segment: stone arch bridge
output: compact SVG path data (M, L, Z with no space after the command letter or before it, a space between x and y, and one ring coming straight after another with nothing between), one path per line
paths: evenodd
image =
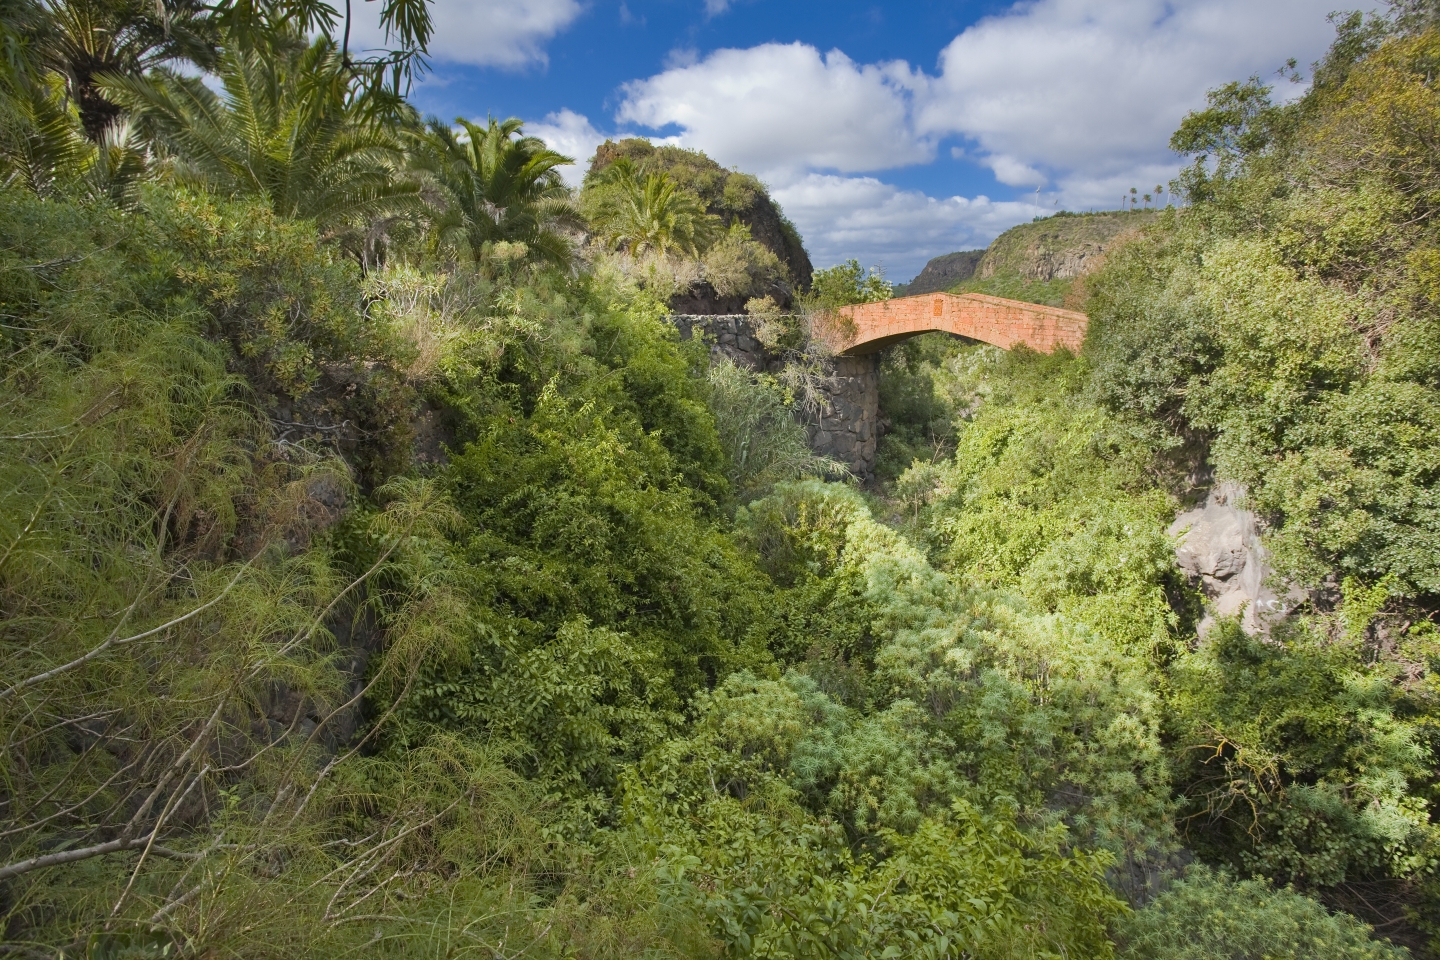
M812 326L812 334L824 340L836 355L834 379L829 389L830 412L806 424L812 449L845 463L864 481L873 480L878 440L883 427L879 413L878 352L888 345L928 332L941 331L1008 349L1023 345L1046 354L1062 348L1078 353L1089 322L1083 313L978 294L935 293L843 307ZM743 315L677 315L670 317L685 338L701 332L711 344L712 356L723 355L748 368L760 371L780 366L781 360L769 355L756 336L750 317Z
M1087 316L1077 312L979 294L935 293L842 307L827 333L837 353L854 356L876 352L884 347L922 333L941 331L988 343L1008 350L1020 345L1048 354L1061 347L1077 353L1083 342L1088 324Z

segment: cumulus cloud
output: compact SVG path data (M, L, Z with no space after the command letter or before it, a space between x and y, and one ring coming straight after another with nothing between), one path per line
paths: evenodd
M744 50L723 49L693 64L675 66L655 76L625 84L617 120L654 128L680 126L679 143L706 151L728 165L776 176L812 169L830 169L848 172L875 170L926 161L934 157L934 143L915 134L910 122L909 92L915 81L908 66L902 63L859 65L837 50L824 55L809 45L771 43Z
M1287 58L1317 59L1334 35L1325 18L1334 0L1223 0L1178 4L1164 0L1038 0L976 23L951 41L941 53L938 76L929 77L913 103L916 135L959 135L977 144L1000 179L1001 168L1037 167L1105 176L1166 155L1168 138L1186 112L1202 104L1206 89L1253 74L1272 76Z
M902 190L872 177L849 177L813 172L773 191L774 195L801 232L816 267L825 267L853 257L868 265L881 264L892 279L899 281L913 276L934 253L983 247L1007 227L1032 218L1043 209L1027 202L994 201L986 197L936 199L918 191Z
M545 61L544 44L572 22L584 10L579 0L437 0L430 6L435 29L429 52L437 60L514 69ZM378 23L378 4L356 4L357 12L353 41L358 48L383 46L385 40Z
M550 148L575 160L574 164L561 167L559 171L570 186L579 186L596 148L607 137L594 127L588 118L566 108L547 115L544 120L537 123L527 123L524 133L542 138Z
M1037 0L970 26L943 49L935 76L898 61L860 65L838 50L824 54L801 42L722 50L694 63L676 58L658 75L626 84L617 119L655 128L679 126L678 141L704 149L724 162L762 171L831 169L843 172L870 172L931 160L938 140L955 136L973 145L970 154L1009 186L1035 186L1077 173L1100 178L1167 155L1168 136L1186 112L1203 104L1205 89L1255 73L1269 75L1288 57L1318 58L1334 34L1325 17L1333 0L1212 0L1178 5L1168 0Z
M721 163L757 173L770 182L820 260L851 255L889 257L898 278L909 262L978 242L1038 211L1028 203L996 203L984 197L938 199L888 186L866 174L932 161L940 144L950 141L952 154L987 167L1007 187L1044 189L1041 208L1116 208L1131 185L1144 193L1174 178L1180 162L1167 149L1169 137L1187 111L1203 106L1206 89L1251 75L1270 76L1291 56L1305 63L1320 58L1334 34L1326 18L1334 0L1029 0L968 27L945 46L932 73L901 61L866 64L798 42L718 51L696 60L677 55L659 74L624 85L616 122L668 132L667 141L704 150ZM730 0L706 0L722 9Z

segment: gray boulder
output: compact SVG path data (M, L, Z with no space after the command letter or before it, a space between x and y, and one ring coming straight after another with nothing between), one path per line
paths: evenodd
M1242 614L1241 626L1251 636L1263 636L1305 596L1295 588L1275 583L1254 514L1238 505L1244 491L1236 485L1223 483L1212 486L1203 505L1180 514L1168 530L1177 540L1176 563L1207 596L1207 613L1198 628L1202 637L1217 620Z

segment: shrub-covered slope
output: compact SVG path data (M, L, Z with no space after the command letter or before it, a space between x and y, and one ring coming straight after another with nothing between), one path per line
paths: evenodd
M775 380L721 365L665 323L660 278L700 266L743 287L779 261L665 177L631 170L585 200L564 189L557 155L511 120L456 130L418 119L330 38L294 35L295 6L186 8L159 31L148 6L105 5L99 25L17 2L0 21L0 313L0 950L44 957L976 957L1396 957L1433 954L1437 932L1433 525L1430 172L1432 32L1351 20L1308 97L1281 109L1254 86L1227 87L1180 131L1178 147L1210 155L1184 179L1191 206L1162 216L1107 261L1088 287L1095 334L1081 358L923 339L896 349L883 370L920 462L894 455L887 498L817 479L793 414L825 367L767 307L794 364ZM1188 480L1211 473L1247 485L1285 570L1311 599L1263 642L1229 624L1197 637L1198 597L1176 570L1166 529ZM58 30L116 31L227 76L221 90L132 58L98 87L66 68ZM815 276L819 306L886 295L888 286L853 262ZM132 115L131 140L94 142L81 99ZM671 157L698 195L723 200L732 178L687 155ZM579 258L570 237L594 213L613 255ZM655 230L622 206L673 214Z
M684 188L694 192L702 199L708 212L720 218L726 228L737 221L749 228L752 237L778 257L788 270L791 280L801 289L809 289L813 268L798 231L770 197L764 185L752 175L724 168L701 152L670 146L656 147L645 139L632 138L600 144L587 171L593 175L621 157L628 158L640 168L665 172Z

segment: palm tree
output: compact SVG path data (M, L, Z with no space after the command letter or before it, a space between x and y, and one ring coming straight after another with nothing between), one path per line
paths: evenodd
M225 195L263 197L278 216L313 219L324 236L335 237L387 215L420 209L418 183L402 174L403 145L392 128L372 115L353 88L335 43L322 37L307 46L292 37L290 43L274 45L265 53L229 48L216 65L224 94L217 94L196 78L183 77L162 68L143 78L109 78L100 87L114 102L130 110L149 135L163 163L177 180Z
M109 126L119 118L121 108L101 90L102 78L114 76L137 77L162 64L182 59L207 68L215 61L216 23L206 2L196 0L51 0L42 23L32 32L39 60L63 79L69 95L78 108L80 121L86 137L98 143Z
M557 168L574 161L552 150L539 138L523 135L523 123L517 117L498 122L493 116L485 127L457 118L458 130L431 118L424 130L413 134L412 165L438 188L436 230L440 242L463 247L477 264L515 257L529 262L568 266L573 255L572 244L560 228L579 221L580 215Z
M374 95L388 89L393 99L426 64L424 57L433 28L427 0L380 0L379 21L394 49L354 58L349 49L352 3L346 1L343 16L322 0L46 0L46 14L28 31L44 64L64 78L69 96L76 103L85 134L98 143L107 127L119 117L121 105L108 98L103 89L105 78L142 76L154 68L184 60L208 70L218 62L220 40L252 50L265 50L278 38L282 44L289 33L335 41L339 19L344 21L340 58L348 79ZM33 0L5 0L6 5L35 7Z
M623 249L634 257L648 250L664 256L674 247L696 256L716 238L720 220L706 212L703 202L697 195L683 188L664 172L639 175L627 157L621 157L598 174L592 186L591 221L608 245Z
M0 183L22 185L40 195L50 194L56 186L78 173L84 161L86 145L76 118L66 106L63 87L26 71L24 63L16 63L8 59L0 67Z
M23 3L14 3L0 15L0 43L5 47L0 62L0 184L18 184L44 197L63 189L126 206L134 200L134 188L148 171L132 126L122 121L109 125L95 144L86 139L77 110L68 99L63 79L33 62L34 48L22 32L34 22Z

